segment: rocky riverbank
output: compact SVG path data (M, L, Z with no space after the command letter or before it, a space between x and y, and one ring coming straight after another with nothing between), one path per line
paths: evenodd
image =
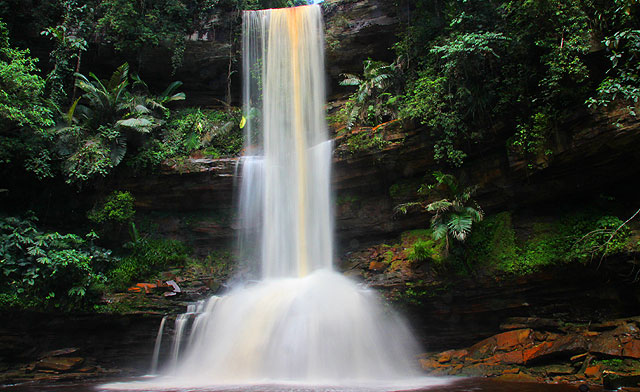
M552 319L528 318L508 318L501 326L503 332L482 340L467 348L424 354L420 361L424 370L433 375L482 376L495 378L499 380L510 381L557 383L589 383L603 386L608 390L614 390L620 387L640 387L640 317L632 317L591 324L565 324Z

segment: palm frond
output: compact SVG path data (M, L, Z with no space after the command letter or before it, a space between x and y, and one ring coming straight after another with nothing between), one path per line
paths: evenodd
M116 123L118 126L134 130L142 133L146 133L150 132L152 128L154 128L157 124L149 118L141 117L134 117L126 119L117 121Z
M442 200L435 201L431 203L426 206L426 210L430 212L438 211L442 212L447 210L454 205L453 204L452 202L446 199L442 199Z
M407 214L410 210L422 207L422 203L418 202L409 202L407 203L403 203L398 205L394 207L394 213L398 213Z
M447 226L449 230L453 237L460 241L465 241L466 237L470 231L473 223L471 216L467 214L451 214L447 222Z
M113 72L110 79L107 83L107 90L114 90L120 85L128 79L129 65L125 62Z
M473 207L468 206L464 208L464 213L468 214L471 218L473 222L479 222L483 220L484 216L483 211L479 208L477 209Z
M442 223L436 222L437 223L432 223L432 226L431 226L433 234L432 235L435 240L439 240L447 236L448 232L448 226Z
M114 141L111 146L110 151L110 158L112 166L114 167L120 164L126 154L127 148L127 144L125 138L119 138Z
M359 86L363 83L362 79L361 79L355 75L349 74L343 74L344 79L338 83L343 86Z

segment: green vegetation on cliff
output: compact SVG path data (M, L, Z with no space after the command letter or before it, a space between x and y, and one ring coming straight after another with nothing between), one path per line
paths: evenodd
M582 212L570 213L560 216L558 220L546 223L540 222L534 223L530 232L518 239L512 224L511 213L503 212L489 217L475 228L468 241L465 256L469 264L502 272L520 275L535 272L543 268L575 261L585 263L591 261L601 262L603 258L629 250L630 229L617 217L596 212Z
M349 115L348 124L372 125L383 113L425 125L425 130L434 141L433 155L444 166L460 167L473 147L497 139L503 139L512 153L528 158L551 153L555 134L563 132L561 125L578 112L613 103L624 106L633 115L637 109L640 85L638 74L640 34L640 4L632 0L597 1L591 0L542 0L522 1L502 0L446 1L434 2L421 0L398 3L397 12L405 12L409 20L395 46L397 58L392 65L370 60L365 61L363 76L348 76L344 83L359 87L346 104ZM389 101L400 110L385 111Z

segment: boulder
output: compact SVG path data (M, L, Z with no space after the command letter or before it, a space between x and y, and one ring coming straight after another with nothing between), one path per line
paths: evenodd
M572 374L576 371L574 367L569 365L566 365L558 364L556 365L551 365L544 367L544 371L548 376L565 375Z
M596 365L592 366L588 366L585 370L584 373L586 377L591 378L600 378L602 371L602 366L600 365Z
M623 351L623 347L617 337L613 332L606 332L597 337L596 337L591 346L590 352L601 354L612 356L621 356Z
M520 382L537 383L541 381L539 379L531 375L524 373L511 374L507 373L508 374L503 374L497 377L496 376L496 380L508 382Z
M504 322L500 325L500 329L507 330L529 328L546 330L547 329L560 329L561 324L558 320L534 317L510 317Z
M605 371L603 374L603 385L606 390L616 390L620 388L627 387L640 387L640 373L636 372L636 373L627 374L617 373L618 372Z
M494 336L496 343L496 348L500 350L506 350L515 346L524 344L529 341L532 331L531 329L518 329L498 334Z
M559 337L557 340L551 341L546 341L538 345L524 351L524 360L526 364L532 361L539 361L548 359L552 357L567 356L567 357L587 351L589 348L588 342L582 335L567 335Z
M640 358L640 340L633 339L625 344L624 343L622 354L623 356L637 359Z
M84 363L84 358L80 357L49 357L41 360L36 363L36 369L41 370L49 370L59 372L67 372L77 368Z

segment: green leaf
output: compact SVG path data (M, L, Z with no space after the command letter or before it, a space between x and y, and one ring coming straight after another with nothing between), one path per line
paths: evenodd
M138 117L131 118L117 121L117 125L128 128L145 133L148 133L155 124L147 118Z

